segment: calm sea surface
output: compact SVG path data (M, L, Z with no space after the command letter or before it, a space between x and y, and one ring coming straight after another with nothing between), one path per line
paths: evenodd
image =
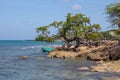
M87 66L94 65L97 63L89 61L72 60L64 59L48 58L46 57L48 53L46 53L42 52L41 47L42 46L60 45L61 43L62 42L58 42L51 44L50 44L43 42L28 41L16 40L1 40L0 43L0 80L102 80L102 77L116 76L118 74L112 73L101 73L86 71L81 71L77 69L82 66ZM20 56L28 56L30 57L26 60L24 60L20 59Z

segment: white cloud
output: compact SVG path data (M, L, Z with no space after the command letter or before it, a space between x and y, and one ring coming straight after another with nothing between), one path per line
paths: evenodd
M82 6L78 4L74 4L76 5L73 5L72 9L74 10L78 10L82 9Z
M65 2L69 2L71 0L64 0Z

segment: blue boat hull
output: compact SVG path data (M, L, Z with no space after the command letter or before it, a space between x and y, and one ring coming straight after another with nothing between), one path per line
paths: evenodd
M49 52L54 50L54 48L48 47L42 47L43 52Z

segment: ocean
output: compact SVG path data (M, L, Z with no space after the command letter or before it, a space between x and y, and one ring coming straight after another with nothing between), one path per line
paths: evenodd
M59 45L62 43L59 41L54 43L38 42L34 41L20 40L1 40L0 43L0 80L102 80L102 77L109 76L113 76L116 74L112 73L104 73L92 72L87 70L81 71L83 70L78 70L78 68L83 67L85 66L90 67L90 65L95 65L96 63L91 61L87 61L73 60L67 59L49 58L47 57L48 53L44 52L42 52L41 47L44 46ZM22 57L20 56L28 56L29 58L25 60L20 58Z

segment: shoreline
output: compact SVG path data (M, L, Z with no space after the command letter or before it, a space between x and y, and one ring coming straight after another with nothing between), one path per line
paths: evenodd
M91 71L98 72L120 72L120 65L117 64L120 64L120 52L119 54L120 50L120 45L119 47L118 42L114 41L112 42L111 40L110 44L106 45L104 45L97 47L89 48L85 46L83 47L79 47L78 50L80 51L76 52L71 51L55 50L50 52L47 57L54 58L70 59L86 60L95 61L97 61L97 65L95 66L91 66ZM88 68L84 68L83 66L83 70L86 69Z
M72 59L81 59L95 61L99 61L103 60L104 61L115 60L119 60L120 58L120 52L119 54L120 50L120 46L119 46L117 41L111 41L108 45L104 45L96 47L88 48L90 47L84 46L80 47L76 50L79 50L76 52L72 51L58 50L57 49L50 52L49 51L48 57L54 58L58 58L67 59L67 58Z

